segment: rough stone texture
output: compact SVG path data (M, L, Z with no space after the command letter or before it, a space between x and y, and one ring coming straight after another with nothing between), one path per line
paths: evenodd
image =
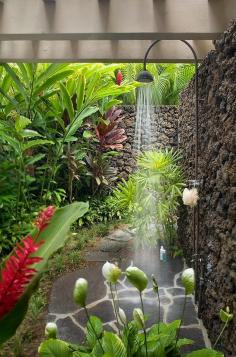
M199 68L199 104L200 108L199 123L199 177L203 182L200 193L200 253L203 259L202 267L204 282L202 294L202 303L200 307L200 313L207 328L212 342L216 339L222 325L218 315L220 309L228 305L234 313L234 318L224 335L221 347L226 357L236 356L236 119L236 21L233 22L221 39L215 42L216 50L209 53ZM194 79L183 93L179 116L179 145L183 150L185 156L184 166L187 177L192 179L194 170L194 144L193 140L194 114ZM188 261L192 259L193 245L191 238L192 221L191 216L191 210L182 208L181 217L179 221L179 235Z
M154 125L152 130L153 134L152 141L153 139L153 147L157 148L176 147L178 140L177 136L178 116L178 108L175 106L162 106L154 109ZM135 126L136 112L134 106L123 106L124 114L123 112L124 117L123 121L118 125L126 130L127 140L124 144L124 148L117 157L113 158L111 161L112 166L117 167L117 175L119 179L128 179L130 173L134 171L136 163L133 151L132 150L134 140L135 130Z

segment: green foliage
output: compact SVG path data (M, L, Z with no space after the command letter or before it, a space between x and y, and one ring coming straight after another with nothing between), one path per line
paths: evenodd
M50 223L40 234L36 235L36 240L39 242L44 239L44 242L38 250L36 255L44 259L33 266L37 270L37 274L26 288L23 294L11 311L5 315L0 320L0 345L1 345L13 336L16 330L23 320L27 311L31 296L36 289L44 271L49 257L64 244L68 237L68 232L71 225L74 222L88 210L88 204L81 202L77 202L59 209L55 213Z
M185 89L195 73L195 69L194 65L186 64L148 64L146 69L151 72L154 78L154 82L150 84L152 95L151 102L155 105L178 105L181 92ZM128 83L136 79L139 72L143 70L143 64L133 64L129 63L122 68L122 72L124 76L124 81ZM129 93L124 95L124 103L129 104L135 104L136 99L135 90L134 90Z
M65 342L60 340L50 339L46 341L39 347L39 352L40 356L45 357L56 357L60 356L67 357L71 357L73 356L68 343Z
M191 353L186 355L186 357L223 357L223 354L220 352L219 352L212 350L207 349L203 349L198 351L194 351Z
M145 242L150 244L154 244L156 239L153 235L150 226L154 224L158 233L159 238L166 239L167 244L173 248L175 231L174 226L176 222L176 214L179 198L182 194L182 189L184 182L182 171L178 163L181 157L180 152L170 149L155 151L148 151L140 154L137 160L138 169L126 182L124 181L114 190L112 200L114 205L122 211L129 212L130 219L133 225L137 230L138 235L141 239L141 243Z
M96 127L107 111L114 105L121 103L118 98L122 93L127 93L137 86L133 81L119 86L115 83L114 72L120 65L86 64L1 64L0 69L0 166L0 202L1 216L0 220L1 228L0 234L1 254L7 254L18 239L20 235L16 230L16 226L26 229L34 217L34 212L47 203L59 206L66 202L71 202L82 196L86 201L86 196L99 194L108 188L115 179L115 173L109 164L110 157L108 153L101 153L100 145L96 136Z
M146 331L144 317L141 324L137 324L136 320L128 321L122 324L118 322L119 334L112 333L104 328L101 320L95 316L89 316L86 306L84 307L87 317L87 327L84 345L71 344L57 339L47 339L39 346L39 357L62 357L66 356L75 357L153 357L157 356L164 357L179 357L183 356L181 347L194 343L193 339L179 338L179 332L181 325L181 320L176 320L170 323L156 322ZM202 349L204 350L195 351L187 355L189 357L223 357L223 354L212 349ZM136 281L131 281L132 285L136 287L140 292L140 298L142 303L142 293L136 285ZM119 302L117 298L116 307L114 304L114 314L119 308ZM143 305L141 303L142 309L133 309L139 311L143 318ZM139 270L145 277L145 273Z
M103 197L99 196L96 198L94 198L90 200L90 207L87 213L80 219L79 220L79 225L81 226L85 225L86 226L90 226L91 224L103 222L105 223L109 221L120 219L124 216L118 207L115 205L111 196Z

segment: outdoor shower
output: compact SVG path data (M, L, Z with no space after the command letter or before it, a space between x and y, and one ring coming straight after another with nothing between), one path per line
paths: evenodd
M193 186L199 186L198 171L198 152L199 130L198 131L199 123L199 111L198 88L198 60L197 55L190 43L185 40L179 40L187 46L191 51L193 55L195 67L195 127L193 128L195 136L195 157L194 178L191 180L189 180L189 184ZM196 287L195 300L200 306L201 302L201 290L203 281L202 276L200 276L199 262L201 262L199 255L199 251L198 247L199 243L199 206L193 208L193 236L194 254L193 259L195 267L196 281ZM137 76L137 81L143 83L151 83L154 79L151 73L147 69L147 62L148 56L152 48L162 40L156 40L149 46L144 56L143 69Z

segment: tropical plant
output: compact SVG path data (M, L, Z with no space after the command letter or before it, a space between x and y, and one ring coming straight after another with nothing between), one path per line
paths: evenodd
M106 151L110 150L113 144L117 148L125 139L125 135L117 127L118 117L110 117L115 126L105 117L105 113L117 113L116 109L109 111L113 106L121 103L120 95L133 89L138 84L132 83L128 84L116 83L114 71L118 69L119 65L85 64L2 64L0 68L0 161L0 188L1 226L0 237L2 254L8 253L10 248L21 235L21 230L16 234L15 229L19 221L21 229L26 219L25 231L29 226L36 211L43 205L51 204L60 205L67 201L71 202L79 196L85 198L93 192L101 192L115 176L109 165L109 155ZM105 135L101 130L101 143L96 136L95 130L103 117L109 128ZM92 153L97 159L89 159ZM89 121L91 128L86 128ZM95 167L99 161L100 167Z
M104 197L103 196L89 197L89 210L84 216L79 219L79 225L82 226L90 226L96 223L102 222L107 223L108 221L112 221L121 220L121 218L125 216L125 213L120 210L120 208L113 204L113 200L112 200L110 195Z
M185 308L185 303L181 319L168 324L160 321L160 305L159 288L155 277L152 278L153 282L153 291L156 295L158 302L158 317L156 322L147 330L146 323L145 309L142 296L148 284L148 279L145 273L136 267L128 267L124 273L123 273L137 291L140 297L140 308L133 309L133 320L129 322L124 311L119 306L119 301L116 295L116 287L122 274L121 269L114 264L107 262L103 265L102 272L107 284L109 285L113 302L113 307L118 329L118 333L116 334L105 330L102 322L98 317L90 315L86 305L88 289L88 282L84 278L80 278L76 281L73 293L74 300L76 304L83 308L87 317L87 327L85 341L84 345L73 344L57 339L57 327L55 323L48 323L45 330L45 339L39 347L39 357L100 357L150 357L154 356L171 357L179 357L183 356L181 349L184 345L193 344L192 340L179 337L179 333L184 316ZM185 289L185 302L188 295L194 293L194 282L195 282L193 269L186 269L182 275L182 282ZM202 349L185 355L185 357L223 357L223 354L212 349ZM232 319L232 314L226 313L225 320Z
M98 153L98 154L94 156L91 154L86 157L86 162L88 166L88 170L87 175L91 177L92 181L92 194L94 195L99 192L102 188L107 187L118 178L116 176L117 171L116 168L110 166L109 162L107 159L110 153L102 153L104 154Z
M121 128L118 128L118 124L122 121L123 117L121 114L122 114L122 109L118 109L114 107L113 107L106 113L105 120L101 119L99 123L96 127L96 135L102 150L106 149L110 149L114 150L115 149L119 150L123 148L123 147L122 143L128 138L125 134L125 129Z
M154 78L154 82L150 84L152 96L151 102L155 105L177 105L179 102L181 92L184 90L195 73L195 69L194 65L186 64L147 64L147 70L152 74ZM136 80L138 73L143 70L143 64L132 64L130 63L121 69L123 76L123 81L128 83L133 80ZM135 90L134 90L129 93L123 95L124 103L129 104L135 104L136 99Z
M0 346L14 335L16 330L23 320L27 310L30 297L37 287L40 279L45 269L49 257L56 251L63 246L67 238L67 234L70 226L74 221L84 215L88 209L88 203L76 202L75 203L56 210L54 207L50 206L43 210L36 219L33 231L24 238L22 240L8 257L1 263L0 296Z
M170 149L155 151L148 151L139 155L137 159L137 165L138 169L135 173L131 175L127 182L124 181L115 188L113 192L113 203L119 207L123 212L126 209L130 214L130 218L131 222L137 231L137 235L140 239L140 244L155 244L158 238L165 239L170 248L173 247L173 237L174 227L177 219L176 215L179 198L182 194L182 188L184 185L184 181L182 172L178 162L181 156L178 152ZM171 236L168 235L171 231Z

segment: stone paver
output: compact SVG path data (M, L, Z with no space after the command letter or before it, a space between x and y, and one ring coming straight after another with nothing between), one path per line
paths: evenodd
M183 269L183 261L179 258L173 259L169 258L166 262L160 262L159 253L159 248L155 248L135 249L133 242L133 233L125 229L118 229L112 233L106 238L102 239L92 251L87 253L87 264L85 268L65 275L56 280L53 286L49 307L48 321L54 321L58 324L59 337L65 339L73 343L82 342L86 326L86 317L84 311L73 303L72 293L75 281L80 277L86 278L89 282L88 307L89 313L98 316L103 320L105 329L111 331L117 331L116 323L112 305L112 301L109 286L104 281L101 270L104 263L107 260L119 263L123 271L130 265L136 266L145 271L149 278L150 282L143 296L145 309L145 313L149 316L147 326L157 322L158 314L156 293L155 295L152 290L151 275L155 275L159 285L159 290L161 301L161 318L165 323L180 318L184 299L184 290L181 284L180 276ZM205 347L208 343L205 332L198 318L192 296L187 298L186 311L181 334L188 338L192 337L195 341L194 347L190 346L185 347L184 352ZM119 304L125 311L129 319L132 319L133 307L140 307L140 303L139 296L136 289L123 277L117 287Z

